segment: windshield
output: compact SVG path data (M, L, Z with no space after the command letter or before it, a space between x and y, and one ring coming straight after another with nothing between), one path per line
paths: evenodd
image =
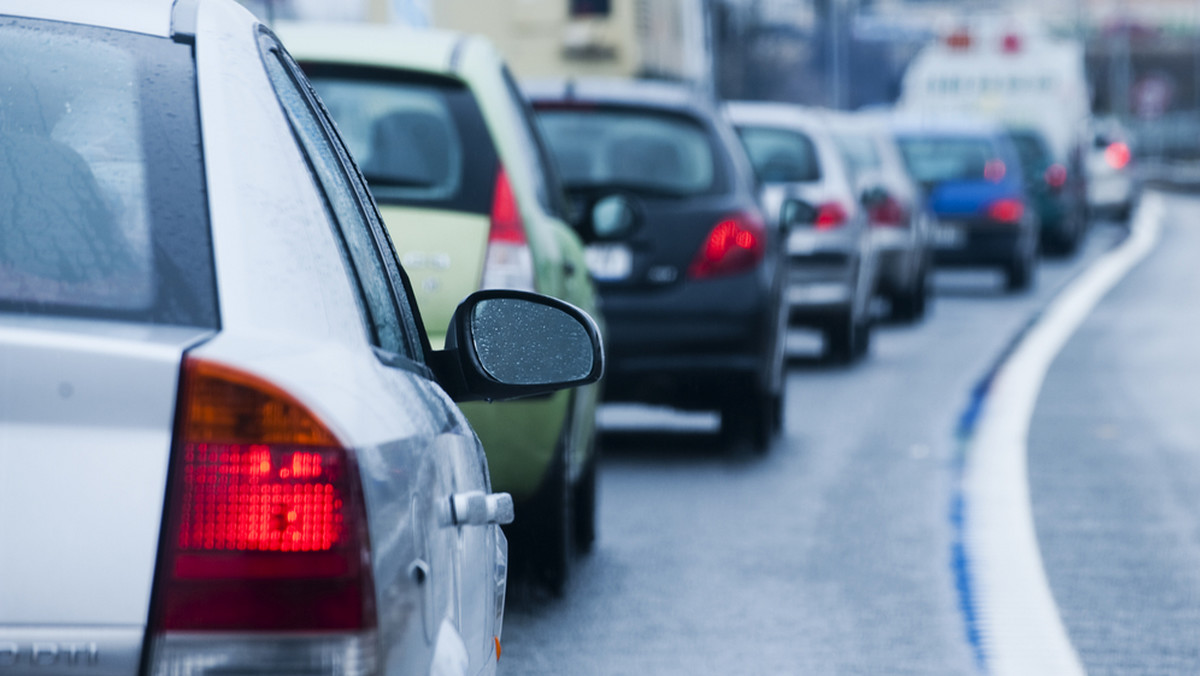
M198 150L199 139L190 48L165 39L41 22L11 21L0 24L0 205L0 311L100 317L201 326L216 326L215 290Z
M957 180L963 181L984 180L990 162L998 158L992 142L986 138L956 137L901 137L898 142L907 167L916 180L923 183L933 183Z
M646 111L553 109L540 111L539 117L548 143L567 187L614 185L651 192L683 196L711 192L715 182L715 156L709 135L701 125L683 116Z
M807 135L797 131L768 127L741 126L737 131L759 178L766 183L813 182L821 180L821 169L816 150L812 141Z
M406 74L393 70L363 69L304 63L304 67L379 202L487 214L491 208L491 187L497 164L495 148L473 95L461 82L445 78Z

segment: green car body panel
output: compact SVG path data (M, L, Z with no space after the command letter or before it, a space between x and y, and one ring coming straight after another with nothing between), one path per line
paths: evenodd
M497 53L484 38L437 31L417 31L393 26L282 24L277 30L290 52L301 62L396 70L457 80L473 93L519 209L533 263L533 291L555 296L584 309L603 326L579 238L552 209L554 198L538 180L538 160L511 130L523 124L523 102L514 106L512 84ZM518 502L532 497L544 483L560 444L566 443L569 476L574 479L583 472L592 447L599 393L597 384L547 397L498 403L477 402L460 405L484 444L494 490L509 492ZM375 193L397 254L408 271L431 342L438 346L443 340L449 319L461 299L481 286L490 228L489 216L390 203Z

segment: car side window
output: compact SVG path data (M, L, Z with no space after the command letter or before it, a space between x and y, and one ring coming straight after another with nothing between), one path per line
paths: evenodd
M338 229L348 264L354 275L366 314L370 337L376 346L387 352L423 363L426 346L424 335L419 329L407 282L395 261L395 255L367 190L326 113L297 66L269 33L264 32L261 38L265 65L278 97L305 154ZM391 280L399 280L398 289Z

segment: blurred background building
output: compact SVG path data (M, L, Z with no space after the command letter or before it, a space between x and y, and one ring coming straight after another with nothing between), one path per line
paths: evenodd
M295 19L392 22L484 33L505 53L517 77L582 76L652 77L688 81L722 98L771 99L848 109L890 104L897 98L904 69L922 46L949 33L967 17L981 13L1005 13L1034 18L1059 37L1083 41L1094 112L1118 116L1134 127L1147 126L1144 144L1165 144L1164 135L1183 142L1190 136L1200 156L1200 0L242 0L260 16Z

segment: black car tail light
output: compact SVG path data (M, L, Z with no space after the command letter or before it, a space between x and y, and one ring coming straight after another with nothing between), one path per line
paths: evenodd
M1062 189L1066 183L1068 176L1067 169L1061 165L1057 164L1053 164L1046 169L1043 178L1048 187L1056 191Z
M689 276L694 279L702 279L737 274L754 268L764 259L766 247L766 230L761 218L755 214L743 212L724 218L712 228L689 268Z

